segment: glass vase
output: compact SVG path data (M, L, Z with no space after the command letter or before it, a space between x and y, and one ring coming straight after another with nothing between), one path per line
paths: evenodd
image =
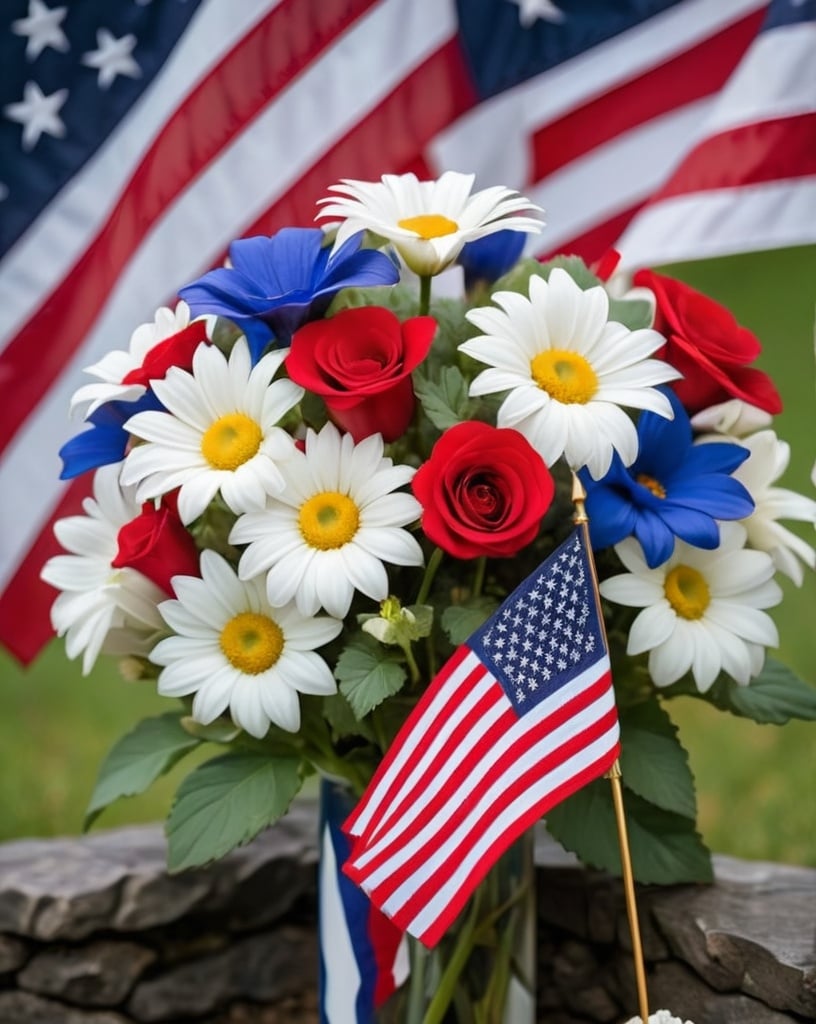
M399 933L342 873L342 864L350 849L340 827L356 802L345 785L324 780L321 790L321 845L319 882L320 990L321 1024L535 1024L536 909L533 832L523 834L494 865L447 933L433 949L426 949L419 941Z

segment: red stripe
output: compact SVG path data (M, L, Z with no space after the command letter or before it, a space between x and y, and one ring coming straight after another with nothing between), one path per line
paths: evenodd
M0 642L24 665L29 664L54 635L49 619L49 609L58 592L40 579L39 574L46 560L53 555L64 553L53 534L53 526L58 519L82 513L82 500L90 493L91 479L87 475L73 481L64 491L48 522L39 535L0 596Z
M540 255L537 259L546 260L560 254L581 256L590 267L605 256L609 249L614 247L631 219L645 204L641 202L617 213L608 219L571 239L561 243L554 249Z
M611 689L610 673L606 673L528 731L510 743L507 737L508 727L519 720L513 710L504 721L504 742L499 731L491 730L492 748L486 741L488 736L472 750L466 741L451 756L458 764L440 793L431 798L427 805L361 869L353 865L348 873L356 881L363 881L398 854L428 826L436 822L444 822L434 836L409 858L389 872L388 879L375 888L378 902L388 898L402 883L422 869L428 859L429 847L438 848L467 818L491 786L505 778L525 755L547 740L554 730L568 722ZM579 733L572 735L559 747L546 753L529 769L504 790L501 795L479 818L479 826L469 831L478 837L480 828L494 820L521 790L517 790L517 780L524 777L526 785L541 778L567 760L608 727L599 730L596 720ZM500 743L501 756L487 768L483 757ZM425 788L420 778L413 791L413 801L425 802ZM466 837L459 848L467 850ZM496 688L503 697L500 684L496 683ZM617 715L613 706L613 721Z
M816 175L816 112L741 126L708 138L692 150L666 184L650 200L650 205L671 196L699 191L746 186L807 176Z
M766 12L762 10L751 14L672 59L606 92L541 128L532 137L533 154L532 181L536 183L576 159L651 119L715 93L721 89L758 32Z
M270 234L287 225L311 225L314 221L316 200L327 194L327 188L342 178L376 180L384 173L404 173L411 171L424 178L435 177L428 170L422 150L441 131L477 103L477 97L457 40L452 39L429 57L408 76L361 121L322 155L320 161L304 174L291 189L280 197L245 231L245 235Z
M142 160L103 227L77 263L3 352L4 380L0 394L0 453L51 385L93 325L106 296L131 257L160 215L276 95L376 1L368 0L283 0L234 47L174 112ZM32 353L36 353L37 373L31 373Z

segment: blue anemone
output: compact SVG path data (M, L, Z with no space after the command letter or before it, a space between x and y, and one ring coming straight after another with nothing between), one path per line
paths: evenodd
M522 232L506 229L485 236L465 244L457 259L457 263L463 267L465 278L465 288L469 291L481 281L495 282L515 264L521 254L526 241L526 235Z
M160 410L164 408L153 392L149 390L136 401L110 401L98 407L87 419L91 427L66 442L58 453L64 464L59 479L66 480L72 479L87 471L120 461L125 457L127 446L131 436L124 428L124 423L133 415L144 410Z
M637 426L639 449L635 462L627 469L616 452L609 472L597 483L584 469L580 475L587 492L586 507L593 547L599 549L613 545L632 534L641 543L648 566L655 569L672 555L676 536L696 547L713 550L719 543L719 531L716 520L739 520L753 513L754 503L746 487L729 475L750 455L746 448L732 442L692 444L692 430L686 411L670 389L661 389L669 396L674 412L674 420L669 420L649 411L641 412Z
M212 270L179 291L179 296L188 303L192 315L215 314L230 319L246 334L254 362L258 361L265 347L273 337L279 346L288 346L294 331L304 323L322 317L336 293L345 288L396 284L399 277L398 268L385 254L372 249L361 249L362 231L349 239L332 255L320 228L284 228L272 237L260 236L234 241L229 248L231 267Z

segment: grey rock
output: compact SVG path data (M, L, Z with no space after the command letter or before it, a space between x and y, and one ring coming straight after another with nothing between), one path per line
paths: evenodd
M96 941L83 946L49 948L33 957L18 977L19 987L43 995L51 995L72 1003L89 1006L116 1006L125 1000L139 977L156 958L154 951L131 942L117 941Z
M27 992L1 991L0 996L0 1021L4 1024L129 1024L126 1018L117 1013L107 1012L87 1012L80 1009L65 1006L57 1002Z
M19 939L8 935L0 935L0 974L16 971L29 957L29 946Z
M126 1007L132 1017L144 1022L175 1021L209 1014L237 999L274 1003L316 987L317 938L311 929L284 927L272 934L263 934L243 939L217 954L176 966L156 977L138 984Z

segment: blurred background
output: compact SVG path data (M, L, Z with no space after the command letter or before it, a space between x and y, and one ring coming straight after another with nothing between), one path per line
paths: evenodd
M53 640L28 669L22 669L9 655L0 653L0 748L4 770L0 774L0 839L79 833L99 764L111 745L144 715L161 713L169 701L156 695L152 683L123 681L113 660L101 659L92 674L83 678L78 665L65 659L61 642ZM812 794L816 775L816 723L804 722L762 726L719 712L696 700L681 698L669 704L696 777L702 834L713 850L753 859L769 859L816 866L816 811ZM664 269L730 306L741 322L756 332L764 346L759 365L772 376L784 400L784 411L776 420L777 434L792 445L791 465L780 485L813 496L810 474L816 457L816 379L813 342L816 289L816 250L816 246L675 265ZM808 573L801 590L781 578L786 598L774 612L782 638L778 655L811 684L816 684L816 575ZM173 772L148 794L122 801L102 814L94 828L163 819L180 776ZM813 530L799 524L802 536L813 542Z

